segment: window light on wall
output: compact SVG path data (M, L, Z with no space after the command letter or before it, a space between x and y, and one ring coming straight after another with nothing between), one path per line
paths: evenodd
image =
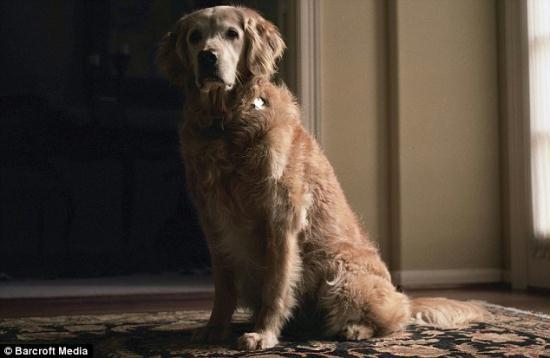
M529 65L529 96L531 151L531 179L534 233L536 238L550 240L550 0L528 0L527 10Z

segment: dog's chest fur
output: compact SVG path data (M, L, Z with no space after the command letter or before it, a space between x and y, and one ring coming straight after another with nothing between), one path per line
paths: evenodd
M248 305L259 302L255 295L261 291L262 277L265 273L267 239L272 229L281 220L290 224L288 231L295 234L305 227L307 207L311 204L311 197L302 179L303 165L301 160L289 161L291 157L299 159L304 148L305 133L298 119L298 110L292 97L286 90L269 84L245 98L241 105L231 111L231 117L225 119L223 125L202 126L198 123L212 123L213 118L189 117L195 113L189 113L181 132L181 144L189 190L197 208L211 250L229 259L234 269L241 297ZM254 104L255 98L262 98L266 105L259 108Z
M232 112L231 117L225 119L223 125L215 122L220 119L206 118L213 126L201 127L191 121L182 127L181 138L182 152L185 165L189 189L198 208L202 223L210 242L239 261L256 260L262 252L263 244L262 239L266 234L267 206L272 200L274 180L270 178L275 158L269 151L267 134L270 129L269 116L270 108L254 108L252 103L245 103L237 110ZM195 122L202 119L194 118Z

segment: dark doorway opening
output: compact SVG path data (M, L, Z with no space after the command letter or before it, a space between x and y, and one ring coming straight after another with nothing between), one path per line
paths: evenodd
M202 0L62 1L33 1L1 2L0 9L2 55L0 61L3 77L0 83L0 253L0 280L26 278L36 279L98 277L144 273L178 272L192 274L209 272L209 257L194 208L185 189L185 178L179 153L177 129L181 111L182 95L160 76L154 64L155 50L161 37L182 14L199 8L229 3L229 1ZM257 9L273 22L281 22L281 1L248 0L240 3Z

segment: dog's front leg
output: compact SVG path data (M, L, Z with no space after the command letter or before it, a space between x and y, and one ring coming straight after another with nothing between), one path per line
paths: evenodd
M269 231L266 248L266 268L262 288L262 300L260 308L255 314L255 325L254 332L245 333L239 339L239 348L249 350L272 348L278 343L278 337L285 322L289 317L295 304L294 290L299 277L301 266L296 232L292 233L286 225L273 222Z
M214 283L215 288L213 309L207 326L197 329L193 335L192 340L196 341L217 342L227 340L231 334L231 319L237 303L237 296L234 279L234 273L232 268L224 257L210 249Z

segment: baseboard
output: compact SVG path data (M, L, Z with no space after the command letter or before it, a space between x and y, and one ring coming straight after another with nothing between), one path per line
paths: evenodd
M395 283L403 287L412 288L420 287L461 285L470 284L493 283L502 282L504 274L503 270L490 268L488 269L469 269L447 270L411 270L393 271L392 276Z

